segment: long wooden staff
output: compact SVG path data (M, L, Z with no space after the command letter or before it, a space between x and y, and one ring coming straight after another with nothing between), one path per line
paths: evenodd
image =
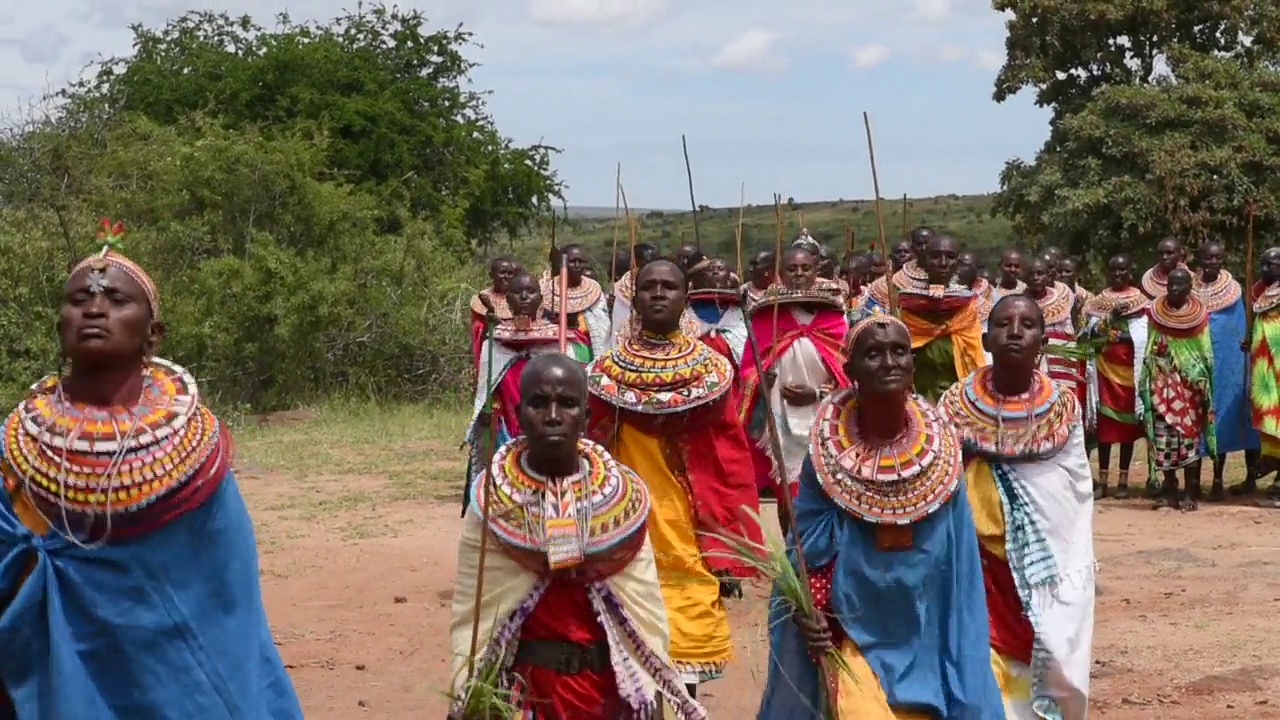
M758 391L765 405L766 429L779 476L777 502L780 524L789 536L795 551L797 575L803 592L811 595L808 566L803 552L798 528L795 522L794 505L792 500L790 476L787 471L780 437L773 409L770 391L764 373L759 344L755 335L751 315L747 314L745 323L748 341L753 360ZM818 662L819 686L826 701L826 709L829 718L839 718L836 700L829 691L828 679L834 677L832 667L825 657ZM740 303L742 307L748 307L749 291L745 285L741 293Z
M490 416L487 448L480 455L480 467L484 484L482 492L481 515L482 528L479 548L472 630L468 660L467 685L475 678L475 662L478 649L479 629L484 583L484 574L488 544L491 501L495 481L490 471L490 459L496 448L498 414L499 410L495 396L496 384L494 378L493 356L494 352L494 331L498 322L498 315L491 301L484 293L480 293L479 298L486 309L487 367L486 385L490 407ZM468 477L468 489L471 482Z
M1245 304L1247 339L1251 339L1254 320L1254 315L1252 298L1254 278L1254 229L1255 211L1251 202L1247 209L1246 245L1245 286Z
M736 242L737 270L739 282L746 282L743 273L743 254L742 250L743 228L745 205L745 181L740 186L740 204L738 220L736 228Z
M781 284L781 274L783 249L783 213L781 207L781 193L774 193L776 232L775 261L775 275L774 284ZM775 302L773 309L773 331L772 338L776 340L779 322L779 304Z
M886 266L885 276L889 301L889 312L899 316L897 290L892 278L892 266L888 258L884 219L871 129L868 112L863 112L875 197L875 206L878 228L878 238L881 249L881 254Z
M689 191L693 219L695 240L695 246L700 253L702 249L699 228L698 208L695 199L694 186L686 138L683 134L681 137Z
M562 251L557 251L556 256L559 264L558 275L556 280L559 291L558 326L559 349L562 354L567 354L568 348L567 323L568 281L567 260ZM552 245L556 248L556 223L557 215L553 209L551 228Z
M904 193L902 199L902 231L904 239L909 239L908 218L908 197L907 193Z
M615 211L613 227L613 238L611 251L609 272L611 285L617 284L618 279L615 275L616 259L620 233L620 229L619 225L621 217L621 166L619 161L616 167L615 194Z

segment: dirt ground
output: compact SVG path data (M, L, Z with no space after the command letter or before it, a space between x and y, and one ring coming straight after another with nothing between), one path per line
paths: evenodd
M312 476L303 489L278 472L244 468L240 477L259 528L266 602L278 641L310 720L371 718L427 720L444 717L443 688L448 684L447 631L459 518L457 504L443 499L444 493L404 493L405 480L383 474ZM1243 506L1203 506L1199 512L1153 511L1144 501L1101 502L1096 515L1099 592L1094 648L1093 716L1180 719L1280 718L1280 510ZM713 718L753 718L762 688L766 653L763 589L730 607L740 655L725 678L704 686L702 696Z

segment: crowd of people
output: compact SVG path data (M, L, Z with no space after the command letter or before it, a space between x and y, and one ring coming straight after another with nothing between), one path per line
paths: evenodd
M1195 510L1203 458L1214 466L1209 499L1254 492L1280 459L1280 247L1260 253L1259 282L1246 290L1227 273L1222 243L1201 243L1193 272L1178 239L1158 243L1159 262L1134 283L1134 262L1125 254L1109 259L1106 288L1093 295L1078 284L1079 263L1058 251L1003 253L993 275L954 239L922 227L887 254L834 255L805 233L784 251L755 254L744 279L690 245L665 258L643 244L611 263L606 292L581 246L554 248L549 268L534 276L506 257L491 262L491 286L474 296L472 333L477 379L450 638L456 720L639 720L707 718L698 695L736 659L727 604L743 596L743 581L772 578L768 674L759 720L806 718L1086 718L1094 607L1093 504L1098 497L1127 495L1135 444L1145 439L1152 496L1165 506ZM251 718L301 720L302 709L271 634L262 599L253 526L234 477L231 433L205 405L190 372L158 356L165 334L158 286L122 249L123 226L103 222L101 250L73 267L64 285L56 324L63 366L35 384L4 422L0 451L0 720ZM761 523L761 504L773 499L790 552L779 567ZM1244 452L1246 480L1225 489L1225 457ZM1118 484L1111 488L1111 447L1119 444Z
M787 248L758 252L739 279L726 261L684 244L667 258L646 243L610 258L607 291L581 245L552 248L551 267L535 277L504 256L491 262L491 284L473 301L472 334L478 372L452 634L454 719L472 720L478 676L501 688L520 717L548 720L704 718L698 688L719 676L735 656L726 604L741 596L741 582L770 573L759 507L772 499L806 603L794 600L777 571L769 610L770 662L758 718L1086 718L1094 605L1093 507L1096 499L1127 496L1135 445L1146 441L1148 495L1161 507L1197 509L1202 459L1212 460L1211 500L1254 493L1280 460L1280 247L1260 253L1259 281L1245 291L1225 268L1226 248L1215 240L1198 245L1193 272L1180 240L1160 240L1157 263L1136 279L1131 257L1118 254L1106 264L1107 286L1094 294L1080 285L1081 262L1052 247L1033 253L1008 248L993 272L954 238L920 226L886 253L850 252L840 259L805 231ZM1225 459L1235 452L1246 456L1245 481L1225 488ZM1120 445L1114 488L1110 457Z

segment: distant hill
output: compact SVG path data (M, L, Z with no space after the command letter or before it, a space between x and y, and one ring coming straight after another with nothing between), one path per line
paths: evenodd
M959 238L965 246L991 257L1007 244L1020 242L1007 218L991 216L992 195L950 195L906 200L907 226L924 224ZM867 200L842 200L796 203L783 207L783 239L788 243L798 235L803 224L813 236L835 250L844 251L846 225L853 230L857 249L866 249L878 236L874 202ZM614 208L569 207L569 222L558 232L561 242L579 242L587 246L599 265L603 265L614 242ZM637 241L655 244L665 253L673 251L683 241L694 242L693 214L688 211L632 210L631 216L639 221ZM740 208L704 208L697 217L704 251L736 261L735 232ZM752 205L743 210L743 264L753 252L775 247L778 232L774 206ZM886 237L891 243L903 237L903 202L898 199L882 201ZM629 232L624 221L618 232L619 249L627 249ZM994 257L983 258L994 263Z

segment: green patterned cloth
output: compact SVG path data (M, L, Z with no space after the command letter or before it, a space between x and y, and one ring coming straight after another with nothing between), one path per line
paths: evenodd
M917 393L924 397L931 403L936 403L943 393L959 380L956 375L954 351L951 336L943 336L929 342L914 351L914 386Z

